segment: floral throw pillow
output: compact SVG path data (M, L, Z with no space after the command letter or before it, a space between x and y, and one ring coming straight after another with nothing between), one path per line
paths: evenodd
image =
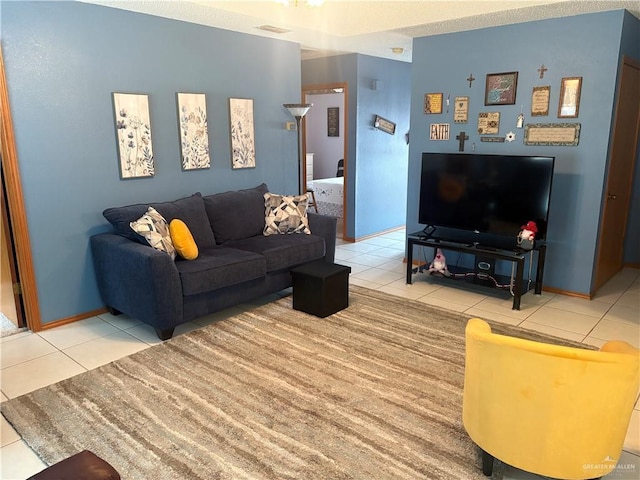
M176 251L170 237L169 227L165 219L153 207L149 207L146 213L137 220L130 223L131 228L137 233L146 239L150 246L158 250L163 251L170 255L173 260L176 256Z
M307 214L307 209L309 201L309 195L288 196L269 193L265 193L265 225L263 233L266 236L274 234L284 234L301 233L310 234L309 224Z

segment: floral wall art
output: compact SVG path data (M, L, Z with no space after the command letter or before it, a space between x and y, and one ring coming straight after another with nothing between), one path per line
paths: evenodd
M123 179L155 176L155 170L151 134L148 95L138 94L113 93L113 99L118 147L120 176Z
M178 111L181 151L182 157L181 161L183 170L207 169L211 166L209 150L207 119L205 94L177 93Z
M253 111L253 99L245 99L229 98L230 116L230 127L232 158L232 169L252 168L256 166L255 151L254 122Z

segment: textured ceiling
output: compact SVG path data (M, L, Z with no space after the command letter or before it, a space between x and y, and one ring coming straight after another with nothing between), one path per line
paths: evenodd
M251 34L291 41L301 45L303 59L343 53L359 53L411 62L412 38L552 18L610 10L626 9L640 19L640 2L636 0L625 1L611 0L507 0L503 1L481 0L430 0L408 1L354 0L326 0L322 7L308 7L300 0L299 5L286 7L273 0L228 0L224 1L186 0L159 1L155 0L78 0L85 2L149 14ZM275 34L271 26L285 31ZM393 48L401 48L403 53L393 53ZM269 30L260 29L267 26Z

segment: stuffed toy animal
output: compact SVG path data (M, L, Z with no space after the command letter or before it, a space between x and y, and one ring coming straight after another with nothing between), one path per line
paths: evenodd
M517 237L517 243L522 249L529 250L533 248L534 244L535 236L538 231L537 224L533 221L528 221L526 225L521 226L521 230Z
M443 275L448 277L452 275L449 271L447 267L446 258L442 252L441 248L437 248L435 258L430 265L428 271L430 273L440 273Z

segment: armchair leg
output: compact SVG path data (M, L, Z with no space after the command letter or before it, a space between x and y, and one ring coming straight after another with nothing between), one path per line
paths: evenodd
M484 475L488 477L492 475L493 471L494 461L494 457L485 451L481 449L482 459L482 470Z
M110 314L114 316L117 316L122 314L122 312L118 310L113 307L109 306L107 306L107 309Z
M169 328L165 329L155 328L155 331L160 340L166 340L170 339L173 335L174 331L174 328Z

